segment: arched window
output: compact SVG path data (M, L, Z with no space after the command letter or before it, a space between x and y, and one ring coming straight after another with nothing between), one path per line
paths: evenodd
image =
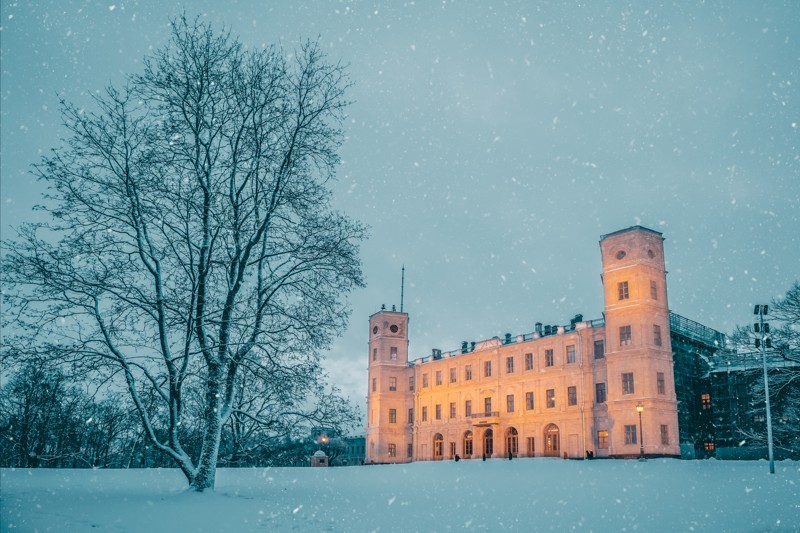
M518 455L518 433L516 429L511 427L506 430L506 452L514 455Z
M493 453L493 433L492 429L487 429L484 433L484 453L486 457L490 457Z
M472 431L466 431L464 434L464 441L463 448L465 457L470 457L473 453L473 435Z
M555 424L550 424L544 428L544 435L545 447L544 454L547 456L558 456L560 450L559 429Z
M435 434L433 443L434 449L434 459L439 459L439 460L443 458L443 437L440 433Z

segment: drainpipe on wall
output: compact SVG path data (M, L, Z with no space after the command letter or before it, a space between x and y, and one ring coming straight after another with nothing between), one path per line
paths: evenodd
M579 369L581 376L581 401L580 405L582 433L582 439L584 450L583 458L585 458L587 449L586 442L585 415L585 392L584 388L585 378L583 370L583 363L582 336L583 329L577 331L578 335L578 345Z

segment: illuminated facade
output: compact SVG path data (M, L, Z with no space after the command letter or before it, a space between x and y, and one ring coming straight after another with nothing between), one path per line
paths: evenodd
M596 457L637 457L642 450L646 456L679 456L678 424L662 236L656 231L636 226L600 237L604 294L604 320L585 321L577 315L568 326L537 326L533 333L462 344L462 349L443 353L435 349L431 356L408 361L408 313L382 310L370 317L366 459L367 463L392 463L450 458L457 454L462 458L564 456L577 459L590 452ZM641 427L637 406L644 408Z

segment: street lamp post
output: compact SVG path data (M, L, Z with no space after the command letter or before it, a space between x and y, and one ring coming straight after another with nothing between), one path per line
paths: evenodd
M640 452L639 461L645 461L646 459L644 455L643 431L642 418L642 414L644 410L644 407L642 403L637 403L636 409L639 415L640 443Z
M769 324L764 322L764 315L768 314L768 305L756 305L754 309L754 314L759 316L759 322L754 325L755 332L760 334L760 339L756 338L756 347L760 346L762 358L763 374L765 392L766 414L768 445L769 469L771 475L775 473L774 463L770 400L766 359L766 349L771 342L768 336L769 330Z

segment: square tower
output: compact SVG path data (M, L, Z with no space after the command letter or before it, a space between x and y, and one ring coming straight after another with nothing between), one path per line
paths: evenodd
M407 313L382 310L369 318L369 349L366 448L366 463L395 463L408 462L412 459L409 453L412 442L413 412L413 371L408 362L408 324L409 318Z

